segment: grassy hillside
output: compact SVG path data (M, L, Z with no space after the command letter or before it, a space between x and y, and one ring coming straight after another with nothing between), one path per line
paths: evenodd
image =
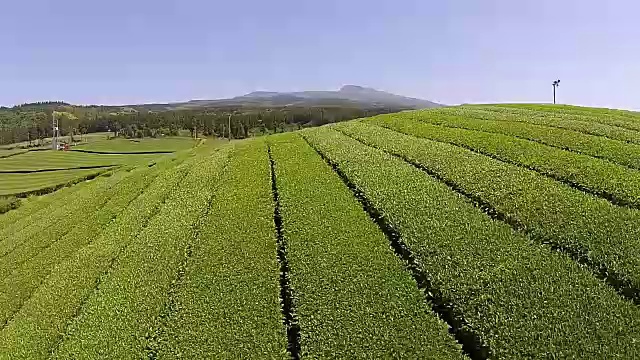
M109 167L109 174L30 200L0 218L0 357L13 358L406 358L457 359L588 358L638 358L640 352L640 114L615 110L543 105L471 105L384 115L283 134L229 142L206 141L198 147L181 142L118 145L118 151L93 144L96 152L145 152L139 149L176 151L171 155L130 163L128 155L73 153L84 159L47 157L35 166L40 169L91 163ZM52 171L25 175L33 182ZM7 160L36 155L27 152L2 159ZM12 169L30 169L12 160Z
M89 152L111 154L119 154L164 153L174 152L191 148L199 142L189 137L166 137L164 138L128 139L120 138L114 138L107 140L103 140L91 142L72 148L75 150L80 150Z
M150 165L164 157L174 157L175 153L185 151L198 145L199 141L186 137L169 137L157 139L140 139L132 140L119 138L107 140L103 137L98 137L79 146L72 147L70 151L55 151L46 149L30 150L24 149L0 150L0 214L13 209L23 203L15 198L22 198L49 193L64 187L95 178L100 175L107 175L118 169L125 168L129 169L141 165Z

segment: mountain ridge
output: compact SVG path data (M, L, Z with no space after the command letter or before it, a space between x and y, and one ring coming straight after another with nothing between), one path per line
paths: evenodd
M255 91L242 95L230 98L216 99L196 99L185 101L162 103L145 103L118 105L75 105L58 101L53 102L49 101L22 104L11 107L3 107L1 109L55 107L62 106L99 107L117 109L130 109L139 110L143 109L164 111L209 108L237 107L242 108L252 107L263 108L292 106L297 107L324 107L322 106L372 109L383 108L405 110L441 107L445 105L426 100L404 96L357 85L344 85L338 90L312 90L292 92L262 91Z
M191 100L187 102L170 104L179 107L188 108L214 106L320 106L329 104L344 105L359 107L387 107L413 109L440 107L444 105L430 101L416 98L408 97L357 85L344 85L338 91L326 90L312 90L292 92L262 91L255 91L242 95L226 99L200 100Z

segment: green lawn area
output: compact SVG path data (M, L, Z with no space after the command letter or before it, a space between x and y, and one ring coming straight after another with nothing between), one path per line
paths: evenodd
M72 150L81 150L110 153L125 153L148 152L174 152L188 149L194 147L198 142L188 137L166 137L164 138L155 138L133 139L115 138L110 140L104 139L93 141L83 145L72 147Z
M184 137L172 137L157 139L148 138L139 140L119 139L108 140L102 135L89 136L90 142L71 149L94 151L99 153L90 153L78 151L55 151L51 150L33 151L26 151L22 149L0 150L0 196L13 195L39 190L52 188L78 180L112 166L144 166L161 158L174 156L172 153L194 147L198 141Z
M3 158L11 156L13 156L16 154L23 153L27 151L28 150L22 149L0 149L0 159Z
M67 170L27 174L0 174L0 196L15 195L64 185L87 177L98 173L104 171L104 169L90 169L88 170Z
M19 171L49 170L56 169L69 169L85 167L110 166L129 164L134 165L148 162L162 156L166 156L169 154L99 154L65 151L57 151L50 150L46 151L33 151L5 158L0 158L0 172Z

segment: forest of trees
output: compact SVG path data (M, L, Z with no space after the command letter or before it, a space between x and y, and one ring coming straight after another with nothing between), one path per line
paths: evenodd
M10 108L0 106L0 144L8 144L27 141L37 146L43 138L52 137L52 120L54 113L58 120L61 136L72 136L95 132L112 131L116 136L133 137L152 137L164 135L175 135L182 130L190 130L193 137L195 130L198 135L211 136L228 136L228 121L231 114L231 137L236 138L243 138L267 133L288 131L310 126L315 126L379 114L399 111L404 109L378 107L369 109L337 106L307 107L282 107L264 108L226 107L166 110L150 110L142 106L130 107L90 106L75 106L62 102L42 102L21 105Z

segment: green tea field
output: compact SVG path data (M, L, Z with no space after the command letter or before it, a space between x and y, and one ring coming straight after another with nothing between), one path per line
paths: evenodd
M233 141L172 139L134 143L123 140L100 140L69 152L33 151L0 158L0 196L54 187L56 191L26 199L20 207L0 215L0 359L338 359L640 359L640 113L617 110L545 105L468 105L382 115L293 132Z
M116 154L146 154L169 153L188 149L194 146L195 142L192 138L186 137L168 137L159 139L147 138L142 140L130 139L116 138L108 140L103 139L89 142L74 148L76 150L95 153Z
M143 164L152 164L158 159L196 146L197 142L191 138L172 138L133 140L116 138L107 141L102 137L95 137L87 137L92 140L82 145L72 147L70 151L55 151L46 149L30 150L22 149L0 150L0 197L7 196L20 197L51 192L65 186L96 177L108 171L123 167L133 167Z

